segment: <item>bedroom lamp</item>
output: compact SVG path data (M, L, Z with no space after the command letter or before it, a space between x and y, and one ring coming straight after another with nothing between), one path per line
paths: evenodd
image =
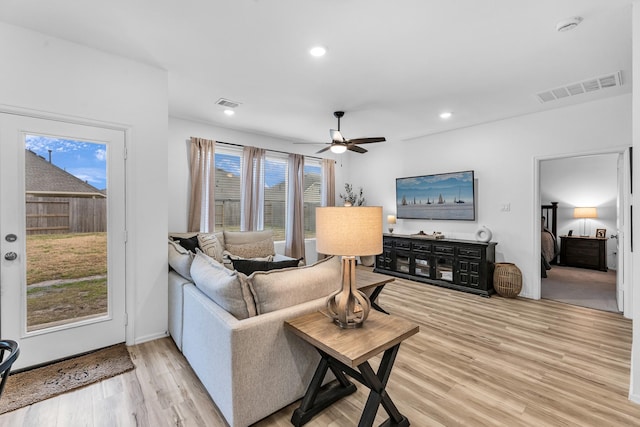
M394 229L393 225L397 224L396 223L396 216L394 215L388 215L387 218L387 223L389 224L389 228L388 229L390 234L392 234Z
M370 302L366 295L356 289L355 256L375 256L382 252L382 207L320 207L316 208L316 246L319 253L342 256L342 284L340 289L330 295L327 299L326 305L329 314L337 325L342 328L360 328L368 316L370 308Z
M586 229L587 219L597 218L597 209L594 207L575 207L573 217L576 218L580 218L584 220L583 227L583 234L581 234L582 237L586 237L590 235L590 231L588 234Z

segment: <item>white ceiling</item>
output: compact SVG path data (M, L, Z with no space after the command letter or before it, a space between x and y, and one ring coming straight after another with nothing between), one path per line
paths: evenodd
M385 136L391 143L429 134L630 92L631 88L631 0L248 0L55 0L0 0L0 20L167 69L169 78L169 112L173 116L300 141L329 142L328 128L336 128L335 110L346 110L341 127L346 138ZM622 70L623 85L543 104L534 96L539 92ZM574 31L556 32L556 22L577 15L585 19ZM227 117L215 102L221 97L242 103L233 117ZM319 43L329 50L323 58L310 57L308 50ZM454 116L446 122L437 116L443 110L453 110Z

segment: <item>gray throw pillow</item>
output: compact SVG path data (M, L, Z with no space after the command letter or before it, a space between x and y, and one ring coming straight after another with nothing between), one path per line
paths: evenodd
M217 304L239 320L254 316L256 315L255 304L245 276L242 274L226 268L217 261L198 250L192 263L190 272L195 285L206 295Z
M254 272L248 279L249 285L254 297L257 314L263 314L326 296L341 287L341 257L333 256L319 261L312 265L293 269L273 270L265 272Z
M168 242L168 260L169 266L175 270L179 274L186 279L191 280L190 269L193 261L194 253L188 250L178 243L169 239Z

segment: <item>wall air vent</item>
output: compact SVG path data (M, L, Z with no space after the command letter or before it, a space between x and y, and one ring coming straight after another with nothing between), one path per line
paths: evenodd
M621 71L618 72L591 79L578 83L573 83L566 86L552 89L536 94L537 99L542 103L548 102L577 95L598 91L602 89L619 86L623 84Z
M219 105L228 108L235 108L239 106L241 104L238 102L232 101L224 98L220 98L216 101L216 105Z

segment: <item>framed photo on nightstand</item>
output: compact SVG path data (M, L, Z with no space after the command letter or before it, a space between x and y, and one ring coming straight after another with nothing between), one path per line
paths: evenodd
M599 238L606 238L606 229L596 229L596 237Z

